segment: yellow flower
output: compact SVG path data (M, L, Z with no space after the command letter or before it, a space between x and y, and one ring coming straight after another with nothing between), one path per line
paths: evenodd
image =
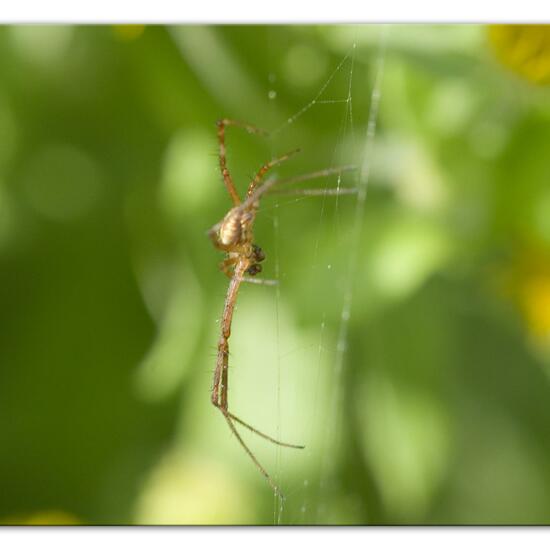
M8 516L0 519L0 524L3 525L71 525L77 525L81 523L79 519L70 513L60 510L53 509L51 510L44 510L25 515L20 515Z
M531 82L540 85L550 84L550 25L491 25L488 32L490 42L500 62L507 67Z
M113 32L117 38L123 41L130 41L134 40L138 38L142 35L145 30L145 25L135 25L128 24L124 25L113 25Z
M545 340L550 338L550 274L535 274L522 281L519 291L520 304L530 332L536 338Z

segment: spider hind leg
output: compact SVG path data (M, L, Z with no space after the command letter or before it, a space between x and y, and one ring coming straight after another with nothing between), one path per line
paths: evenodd
M271 477L242 438L235 425L235 421L258 435L277 445L293 448L303 449L304 446L293 445L276 440L254 428L231 413L217 400L218 396L213 393L212 398L212 402L216 408L218 408L225 418L231 431L237 439L240 445L252 461L255 466L264 477L277 495L284 501L284 496L278 486Z
M272 437L264 433L245 422L233 414L227 411L227 415L234 421L245 427L253 433L279 446L297 449L303 449L306 447L303 445L299 445L283 442Z
M243 449L247 454L261 474L263 475L275 493L281 500L285 499L284 495L269 474L261 464L253 453L246 444L240 435L232 419L232 415L226 411L219 409L222 411L231 431L235 436Z

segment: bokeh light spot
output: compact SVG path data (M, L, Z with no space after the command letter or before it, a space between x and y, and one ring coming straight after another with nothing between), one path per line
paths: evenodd
M419 394L412 389L401 386L397 387L387 375L381 372L373 372L369 377L357 402L358 413L363 422L363 449L377 476L384 503L390 513L409 522L414 522L415 518L422 517L443 478L449 460L450 440L448 420L440 404L428 394Z
M404 220L395 223L378 244L368 265L370 270L373 283L380 293L390 298L402 298L416 290L444 261L449 251L447 239L442 234L440 228L415 220Z
M306 45L300 44L290 48L284 60L284 71L289 82L295 85L305 87L315 84L325 75L328 65L328 61L323 53Z
M253 520L253 510L252 503L243 486L237 484L229 469L205 456L190 456L178 451L171 451L163 457L161 461L152 472L145 484L141 495L138 499L135 523L150 525L194 525L217 524L244 524Z
M74 28L69 25L22 25L8 27L11 39L15 47L24 58L29 61L45 67L52 66L58 63L70 47L74 32Z
M183 130L174 135L168 146L164 156L161 192L161 203L166 213L170 215L171 219L180 220L182 216L194 213L208 202L218 181L214 169L218 167L212 160L212 153L216 149L212 136L203 131L187 131Z

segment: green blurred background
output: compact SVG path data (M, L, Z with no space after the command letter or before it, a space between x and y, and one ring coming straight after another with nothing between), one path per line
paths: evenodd
M0 523L222 523L454 524L550 523L550 100L550 31L546 27L422 26L77 26L3 26L0 38ZM276 171L283 178L348 163L369 162L371 178L358 242L353 235L356 197L274 197L262 199L255 237L266 253L264 276L279 278L279 287L245 286L239 297L231 341L230 402L233 411L264 431L307 446L304 451L278 449L248 433L242 434L287 496L282 508L210 403L209 393L227 278L217 269L221 258L205 233L231 206L218 172L215 120L222 117L240 119L275 132L268 140L231 128L227 136L229 167L240 190L265 160L299 146L303 152ZM372 153L365 158L365 134L375 76L384 61L378 122ZM340 321L347 285L354 290L350 323ZM336 187L339 182L333 177L311 183L309 187ZM356 176L347 173L340 184L355 185ZM347 268L355 258L352 280Z

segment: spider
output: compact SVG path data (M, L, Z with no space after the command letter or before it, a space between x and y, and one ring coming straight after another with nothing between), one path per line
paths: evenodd
M261 197L273 188L275 184L286 183L293 183L353 170L352 166L328 169L313 173L284 180L269 179L262 184L263 177L271 169L292 157L299 149L291 151L264 164L259 170L249 184L244 201L240 198L228 169L226 160L225 131L228 126L240 127L254 134L267 135L267 132L248 124L230 119L217 120L219 148L219 163L222 177L233 204L222 220L211 228L208 233L215 247L225 253L227 257L220 263L220 268L230 279L222 315L221 330L217 348L217 357L211 396L212 403L224 416L232 432L241 446L278 496L284 498L278 486L243 440L235 425L239 424L259 436L277 445L297 449L304 449L304 445L297 445L283 442L273 438L250 425L231 412L228 407L228 372L229 344L233 315L241 282L260 282L253 277L262 271L261 263L265 258L264 252L254 241L253 228ZM327 190L311 190L305 190L305 194L334 194ZM356 189L349 188L336 190L340 193L353 193ZM276 281L267 281L268 284L276 284Z

